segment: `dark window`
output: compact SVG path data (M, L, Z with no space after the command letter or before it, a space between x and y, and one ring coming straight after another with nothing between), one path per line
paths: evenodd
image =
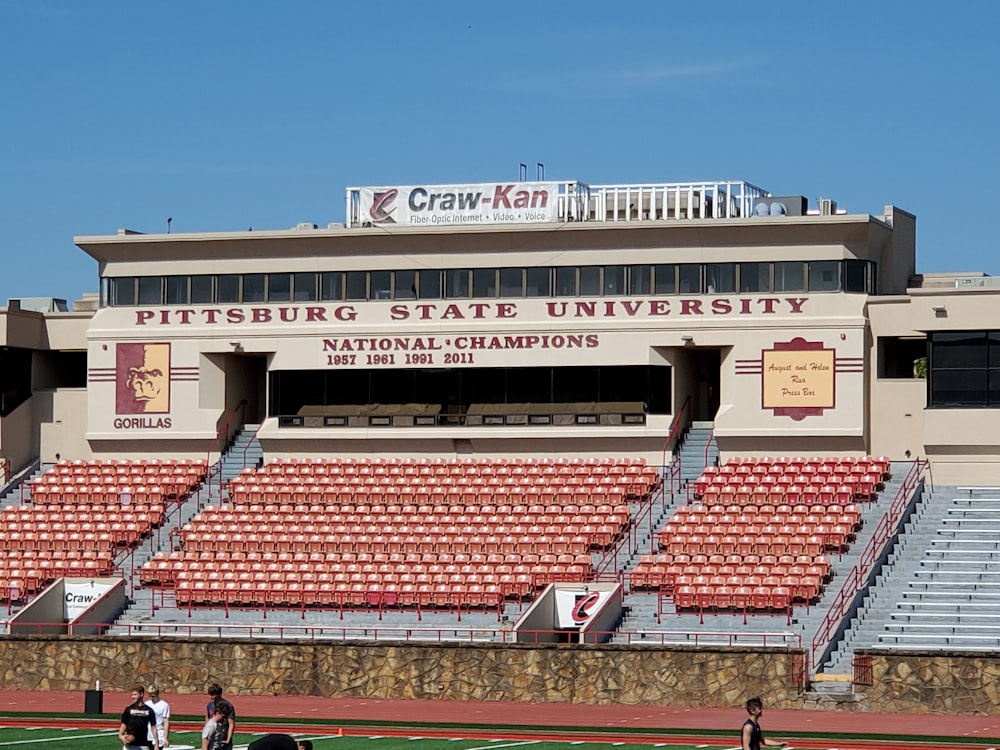
M840 277L839 261L813 261L808 263L808 271L809 291L836 291L839 289Z
M912 378L917 377L918 361L927 356L927 340L922 337L879 337L877 341L877 378Z
M172 305L181 305L188 304L190 300L189 287L189 277L185 276L171 276L166 278L166 303Z
M293 274L293 294L292 299L295 301L315 301L317 298L317 273L302 272Z
M928 373L930 406L942 407L1000 407L1000 332L972 331L950 332L932 332L930 336Z
M577 296L577 269L574 267L556 267L556 296Z
M500 282L500 297L520 297L524 296L524 269L520 268L504 268L499 270Z
M191 303L214 303L214 277L209 275L191 276Z
M652 267L648 265L632 266L629 269L629 293L635 295L650 295L652 291Z
M849 259L843 262L843 291L848 292L861 293L870 292L870 287L868 279L868 269L870 264L866 261Z
M677 294L677 283L676 278L677 270L677 266L673 264L660 264L653 267L654 277L654 294L660 295Z
M605 296L620 296L626 294L625 277L626 279L626 267L616 265L614 266L605 266L603 269L603 292Z
M445 271L445 297L449 299L464 299L470 297L470 278L471 274L468 269L454 269Z
M242 300L244 303L257 302L264 302L266 298L266 291L265 286L266 278L265 274L247 274L243 276L243 287Z
M162 277L139 277L138 304L143 305L158 305L163 303L163 281Z
M702 292L701 277L701 266L697 264L681 264L678 266L679 276L679 292L682 294L698 294Z
M401 300L411 300L416 298L417 294L417 273L413 270L405 270L394 272L394 298Z
M391 298L391 291L392 275L391 271L383 270L370 272L370 277L371 293L370 298L374 300L387 300Z
M366 271L350 271L345 273L346 283L346 300L368 300L368 275Z
M268 274L267 283L268 292L267 296L268 302L286 302L291 300L291 274L287 273Z
M748 293L767 292L771 291L770 274L770 264L757 262L739 263L739 288L741 293Z
M442 299L442 272L438 270L421 270L418 275L419 286L418 287L418 295L420 299Z
M472 272L473 278L473 283L472 298L495 298L497 295L497 269L482 268L484 269L476 269Z
M110 304L113 306L130 306L136 304L136 277L120 277L110 279Z
M320 275L320 299L326 301L338 301L344 299L344 272L325 272Z
M217 294L219 303L240 303L240 276L233 274L226 274L217 277Z
M707 264L705 270L707 293L712 294L731 293L736 291L736 264L732 263L719 263L717 264Z
M774 264L774 291L805 291L804 262L778 262Z
M526 282L525 293L527 297L546 297L551 296L551 274L549 268L526 268Z
M602 288L601 279L601 268L596 266L589 266L579 268L580 284L579 294L582 296L600 296Z

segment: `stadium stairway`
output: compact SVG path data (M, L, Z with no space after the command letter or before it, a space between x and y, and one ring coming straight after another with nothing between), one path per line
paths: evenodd
M153 591L139 586L139 569L159 551L169 552L173 550L173 540L176 532L195 517L207 505L219 505L224 501L223 494L229 481L238 475L246 466L258 466L263 458L263 451L255 436L259 425L245 425L237 434L218 462L210 468L208 475L211 479L204 481L181 505L177 514L172 514L166 523L121 560L117 562L126 578L131 582L131 592L130 604L118 619L115 625L147 621L153 609Z
M930 544L947 510L947 502L942 502L942 496L949 497L950 489L939 487L935 492L925 489L915 498L906 512L898 533L890 540L889 547L883 557L884 561L872 577L869 585L862 590L860 604L844 625L842 637L823 664L817 665L822 674L830 676L850 677L852 669L854 650L878 644L878 635L884 628ZM910 463L893 464L893 478L900 477L910 468ZM898 484L882 494L889 503L898 489Z
M621 627L622 632L615 636L614 642L625 643L630 633L645 634L645 642L690 643L696 640L701 643L722 642L733 633L738 633L743 641L761 634L784 634L790 639L800 639L803 646L809 648L816 633L826 618L831 606L847 575L858 563L862 553L874 534L878 521L888 512L892 502L912 464L907 461L892 464L890 478L876 500L859 504L862 524L849 548L842 555L831 554L832 580L827 584L820 599L808 607L798 604L794 608L790 623L784 614L768 615L751 615L744 620L742 614L706 613L703 618L697 613L675 613L669 597L662 603L664 612L657 614L661 603L656 592L630 592L624 602L629 609L627 618ZM850 655L846 661L850 669Z
M714 423L708 422L694 422L684 435L679 450L672 460L679 463L681 480L679 489L672 498L667 478L662 476L662 487L666 494L661 504L654 499L655 504L649 515L644 517L635 527L635 544L631 549L623 550L615 561L618 574L627 582L630 573L643 555L657 553L659 532L679 506L687 503L688 485L700 476L708 464L715 465L718 459L718 449L713 438ZM656 593L635 592L628 594L625 600L625 611L619 629L625 631L654 629L657 625L658 598ZM616 635L612 642L625 642L628 636ZM632 514L635 518L640 509L633 503Z
M236 434L230 447L223 453L219 464L222 474L222 481L224 486L231 480L238 476L244 468L259 468L263 463L263 451L256 437L260 424L249 424L243 426Z
M39 477L46 471L52 468L52 464L43 465L36 459L27 467L12 477L11 481L4 486L0 495L0 508L12 505L20 505L22 500L22 485L25 497L30 497L30 492L27 483Z
M677 458L680 462L682 488L686 491L687 485L699 477L707 466L719 464L719 450L714 438L714 422L693 422L685 434Z
M954 648L997 650L1000 645L1000 635L995 624L1000 612L1000 588L994 572L1000 555L1000 503L995 488L968 491L955 488L938 488L936 495L944 512L939 515L935 533L923 545L923 553L913 567L905 586L877 637L878 645L888 647Z

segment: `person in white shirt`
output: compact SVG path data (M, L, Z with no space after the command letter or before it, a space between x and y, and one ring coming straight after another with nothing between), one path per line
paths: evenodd
M156 717L156 730L158 737L159 745L161 749L166 748L169 744L170 707L168 703L160 698L160 692L158 686L150 686L147 691L149 698L145 704L152 709ZM151 731L150 729L150 739L152 739Z

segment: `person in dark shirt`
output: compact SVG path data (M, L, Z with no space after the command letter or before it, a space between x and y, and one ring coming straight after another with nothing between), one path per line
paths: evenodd
M312 750L313 745L311 741L305 740L297 741L287 734L269 734L257 739L249 745L248 750Z
M759 724L759 720L763 712L763 706L761 698L751 698L746 702L746 707L749 717L743 724L741 732L741 744L742 750L759 750L763 747L773 747L784 748L786 743L769 740L765 739Z
M123 750L139 750L143 748L154 748L154 750L161 750L156 729L156 715L152 708L145 704L144 686L135 686L131 693L132 703L126 707L121 716L121 722L118 734L123 746Z
M231 750L232 745L231 738L235 732L236 714L236 710L233 704L222 696L223 691L221 686L217 683L212 683L207 690L210 699L206 707L206 714L208 719L212 718L215 712L217 706L228 706L228 712L226 716L229 726L229 730L228 735L230 739L228 743L224 745L223 750Z

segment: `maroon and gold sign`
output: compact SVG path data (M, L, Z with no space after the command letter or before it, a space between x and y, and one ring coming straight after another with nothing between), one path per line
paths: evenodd
M164 414L170 412L170 343L118 343L116 353L116 414Z
M835 350L825 347L822 342L808 342L800 337L788 342L775 342L774 349L762 350L762 408L772 410L776 416L788 416L795 420L822 414L824 410L835 408Z

